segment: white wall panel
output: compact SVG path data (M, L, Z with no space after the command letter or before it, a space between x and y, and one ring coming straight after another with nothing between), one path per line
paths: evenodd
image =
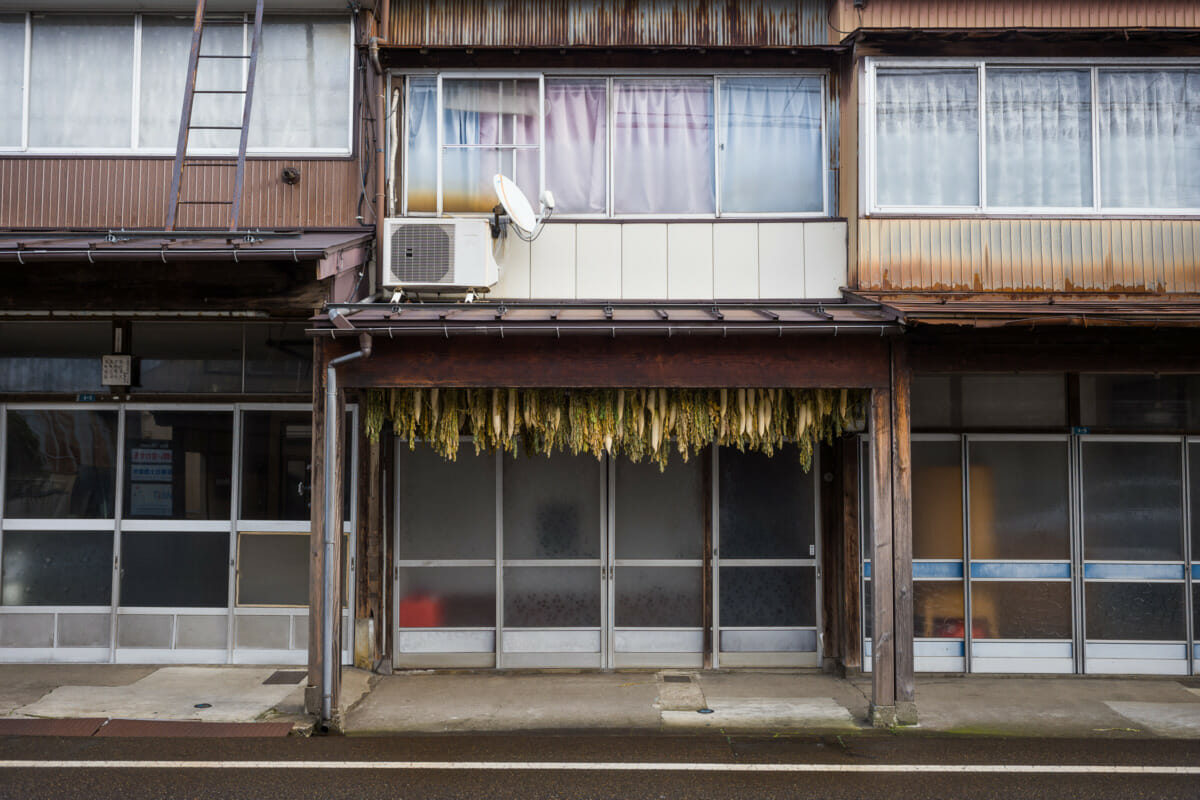
M576 296L581 299L609 300L621 298L621 252L622 226L611 224L583 224L577 226Z
M804 296L810 298L840 298L840 289L847 284L847 240L846 229L842 224L806 225L804 231Z
M804 272L804 253L805 223L783 223L759 224L759 285L760 297L774 299L792 299L805 297Z
M661 299L667 297L667 224L636 223L624 225L622 235L622 297L627 300L638 299Z
M713 235L714 297L722 299L754 299L759 296L758 241L758 223L731 223L714 225Z
M536 298L568 299L576 296L576 225L546 225L535 241L530 246L531 297Z
M528 299L531 295L530 256L530 244L510 233L496 251L498 265L500 269L500 280L490 293L494 297L509 299Z
M714 299L713 266L713 223L681 223L667 226L667 256L668 298L674 300L695 300Z

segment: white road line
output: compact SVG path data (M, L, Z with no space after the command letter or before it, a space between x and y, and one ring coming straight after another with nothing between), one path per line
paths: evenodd
M882 773L905 772L958 774L1092 774L1115 775L1200 775L1200 766L997 764L814 764L729 763L571 762L492 762L340 761L203 761L168 760L0 760L0 769L191 769L214 770L357 770L542 771L700 772L773 773Z

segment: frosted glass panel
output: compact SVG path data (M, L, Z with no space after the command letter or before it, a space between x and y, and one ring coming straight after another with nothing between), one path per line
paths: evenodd
M399 520L398 557L402 559L493 559L496 551L496 460L493 454L475 455L470 446L461 450L456 461L448 461L421 443L411 452L406 443L399 443Z
M1085 599L1087 638L1091 640L1177 641L1186 639L1185 613L1184 609L1185 587L1183 583L1088 583L1085 587Z
M1081 424L1092 427L1121 430L1158 432L1200 428L1200 375L1082 375L1080 382Z
M540 455L529 457L508 457L504 460L503 490L504 500L504 558L509 559L565 559L600 558L601 497L603 464L593 457L557 455L548 458Z
M1192 443L1188 447L1191 505L1191 556L1193 562L1200 562L1200 443ZM1200 621L1200 605L1196 605L1194 616Z
M238 534L237 585L236 603L240 606L308 606L309 595L310 536L306 534ZM346 565L344 548L341 564ZM346 587L343 581L343 595Z
M676 567L632 567L618 566L616 570L615 584L616 588L615 623L617 627L699 627L703 625L703 582L701 569Z
M436 110L437 101L436 80L432 78L409 77L408 113L408 151L403 174L407 182L408 212L436 212L437 117Z
M972 441L969 446L971 557L982 559L1066 559L1070 557L1068 462L1068 442Z
M131 144L133 81L134 15L94 16L76 15L34 16L32 22L32 50L30 83L29 140L30 147L90 147L129 148Z
M950 379L961 381L961 424L968 428L1061 428L1067 424L1066 378L1063 374L1042 375L961 375Z
M977 582L972 583L972 613L974 621L973 635L977 638L1012 639L1070 639L1072 634L1071 599L1071 586L1069 582Z
M25 18L23 14L0 14L0 147L17 147L21 146L25 42Z
M117 448L117 411L46 411L10 409L7 422L5 497L5 516L12 518L112 518L114 514Z
M1090 441L1082 444L1082 476L1083 492L1084 552L1086 560L1182 560L1182 471L1180 445L1173 443Z
M815 567L721 567L719 577L720 608L720 627L802 627L815 625Z
M101 356L110 352L112 329L111 322L20 322L0 321L0 392L25 393L41 392L54 393L104 392L101 382Z
M600 590L599 569L595 567L548 568L532 567L509 567L504 570L504 624L508 627L598 627L600 623Z
M120 605L124 607L226 607L228 603L227 591L229 576L229 534L225 532L181 533L140 533L123 532L121 543Z
M623 458L616 461L616 496L615 535L616 557L623 559L698 559L703 557L704 521L703 459L708 457L707 451L684 462L674 453L665 471L647 461L635 463Z
M964 608L963 585L961 581L915 581L913 585L914 635L919 638L962 638L964 634Z
M398 570L399 599L398 612L398 627L494 627L495 621L496 571L491 567L437 567L431 568L402 568Z
M912 441L912 484L913 558L918 559L959 559L963 553L961 451L959 441Z
M0 581L1 605L70 605L105 606L111 603L113 536L112 532L97 532L7 531L3 539L3 561Z
M810 558L815 556L814 483L817 471L804 472L794 447L788 446L769 457L761 453L739 452L731 448L724 448L719 451L720 553L721 558Z

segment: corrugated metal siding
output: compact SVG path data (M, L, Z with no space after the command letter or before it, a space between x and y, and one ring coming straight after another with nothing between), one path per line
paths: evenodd
M165 225L167 196L171 179L172 159L68 158L17 157L0 159L0 228L156 228ZM241 219L242 227L284 228L297 227L353 227L361 188L355 160L256 159L247 161ZM229 199L233 169L211 169L185 172L184 196L199 199ZM180 227L226 227L229 207L191 208L180 210ZM278 177L285 166L297 167L302 175L299 184L288 187Z
M871 291L904 290L938 291L1184 293L1200 293L1200 220L1054 219L865 219L858 220L858 288Z
M800 46L829 43L825 0L748 0L744 2L721 2L714 0L427 0L423 2L392 0L389 45L412 47L504 46L509 47L600 46Z
M1200 4L1193 0L1152 0L1148 2L1119 2L1112 0L981 0L974 2L959 0L872 0L860 11L853 8L853 0L838 0L832 22L841 30L849 31L859 27L876 29L903 28L1138 28L1146 27L1173 28L1200 27Z

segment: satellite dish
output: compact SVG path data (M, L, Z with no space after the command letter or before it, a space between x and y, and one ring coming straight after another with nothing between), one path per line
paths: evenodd
M496 174L493 180L495 191L499 202L515 225L528 234L533 234L538 224L539 220L526 196L513 180L501 174Z

